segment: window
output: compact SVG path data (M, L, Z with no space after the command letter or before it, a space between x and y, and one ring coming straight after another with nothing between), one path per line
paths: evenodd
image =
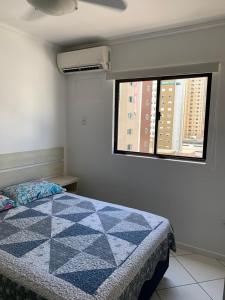
M130 95L128 99L130 103L133 103L133 97L131 96Z
M128 114L128 119L132 119L133 115L130 111Z
M208 126L210 96L212 73L196 75L186 75L173 77L151 78L137 80L116 80L115 119L114 153L139 155L144 156L152 156L164 158L169 158L204 161L206 157ZM127 101L127 97L132 98L132 104ZM135 128L131 135L130 128ZM132 84L132 90L129 88Z
M132 129L130 128L127 129L127 134L130 135L132 134Z

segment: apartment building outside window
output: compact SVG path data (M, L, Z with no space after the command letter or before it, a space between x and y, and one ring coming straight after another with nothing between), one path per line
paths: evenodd
M116 80L116 87L115 132L114 141L114 153L139 155L192 160L205 160L206 158L210 94L212 73L207 74L178 76L157 78L153 79L149 78L137 80ZM132 103L128 99L132 98Z

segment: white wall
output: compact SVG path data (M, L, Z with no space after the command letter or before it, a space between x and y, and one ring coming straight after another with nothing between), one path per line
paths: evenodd
M115 202L149 211L168 217L174 226L177 240L181 242L225 255L225 227L222 222L225 218L225 71L224 64L217 78L214 80L211 107L208 158L206 165L156 159L112 155L112 130L113 82L105 80L104 74L75 75L68 78L68 149L69 172L81 178L80 192L86 195L108 201ZM118 70L193 63L208 61L225 61L225 27L219 27L204 30L150 39L129 42L112 46L114 70ZM82 118L87 118L87 126L81 125Z
M0 153L6 153L13 152L48 148L65 145L65 100L66 96L65 83L65 78L58 72L55 61L56 59L55 50L52 45L45 43L26 34L15 30L4 25L0 25L0 142Z

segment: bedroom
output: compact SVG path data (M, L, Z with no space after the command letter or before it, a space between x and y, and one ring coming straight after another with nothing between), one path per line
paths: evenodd
M158 287L152 299L212 299L221 300L224 282L225 240L225 212L224 191L225 165L224 155L225 149L225 122L224 118L225 102L225 73L224 69L225 51L225 8L224 1L192 1L188 5L175 0L172 7L164 2L144 0L139 1L127 0L127 8L121 11L86 3L80 1L78 10L72 13L55 17L32 11L32 7L25 1L9 0L0 4L0 55L1 59L0 82L0 138L1 142L0 153L1 187L43 177L50 177L51 170L44 167L46 160L54 163L60 159L58 172L61 172L62 156L64 155L64 173L79 178L78 195L144 211L169 219L174 230L178 253L170 258L170 266L163 282ZM106 77L106 72L86 72L64 75L57 68L56 55L62 52L107 45L111 50L112 76L119 76L124 71L127 79L140 77L146 70L149 78L179 75L184 72L188 75L192 74L213 73L211 91L207 141L207 152L205 161L180 160L157 157L142 157L138 155L114 154L115 96L114 81ZM43 164L43 152L41 158L33 151L64 148L64 154L47 153ZM35 173L25 172L26 166L35 165ZM32 159L40 159L34 165ZM8 167L10 160L12 165Z

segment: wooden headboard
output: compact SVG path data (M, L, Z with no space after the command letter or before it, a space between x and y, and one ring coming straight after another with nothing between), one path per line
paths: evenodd
M41 178L48 178L62 175L64 171L64 148L60 147L59 148L55 148L23 152L4 154L0 154L0 188L6 186L34 179Z

